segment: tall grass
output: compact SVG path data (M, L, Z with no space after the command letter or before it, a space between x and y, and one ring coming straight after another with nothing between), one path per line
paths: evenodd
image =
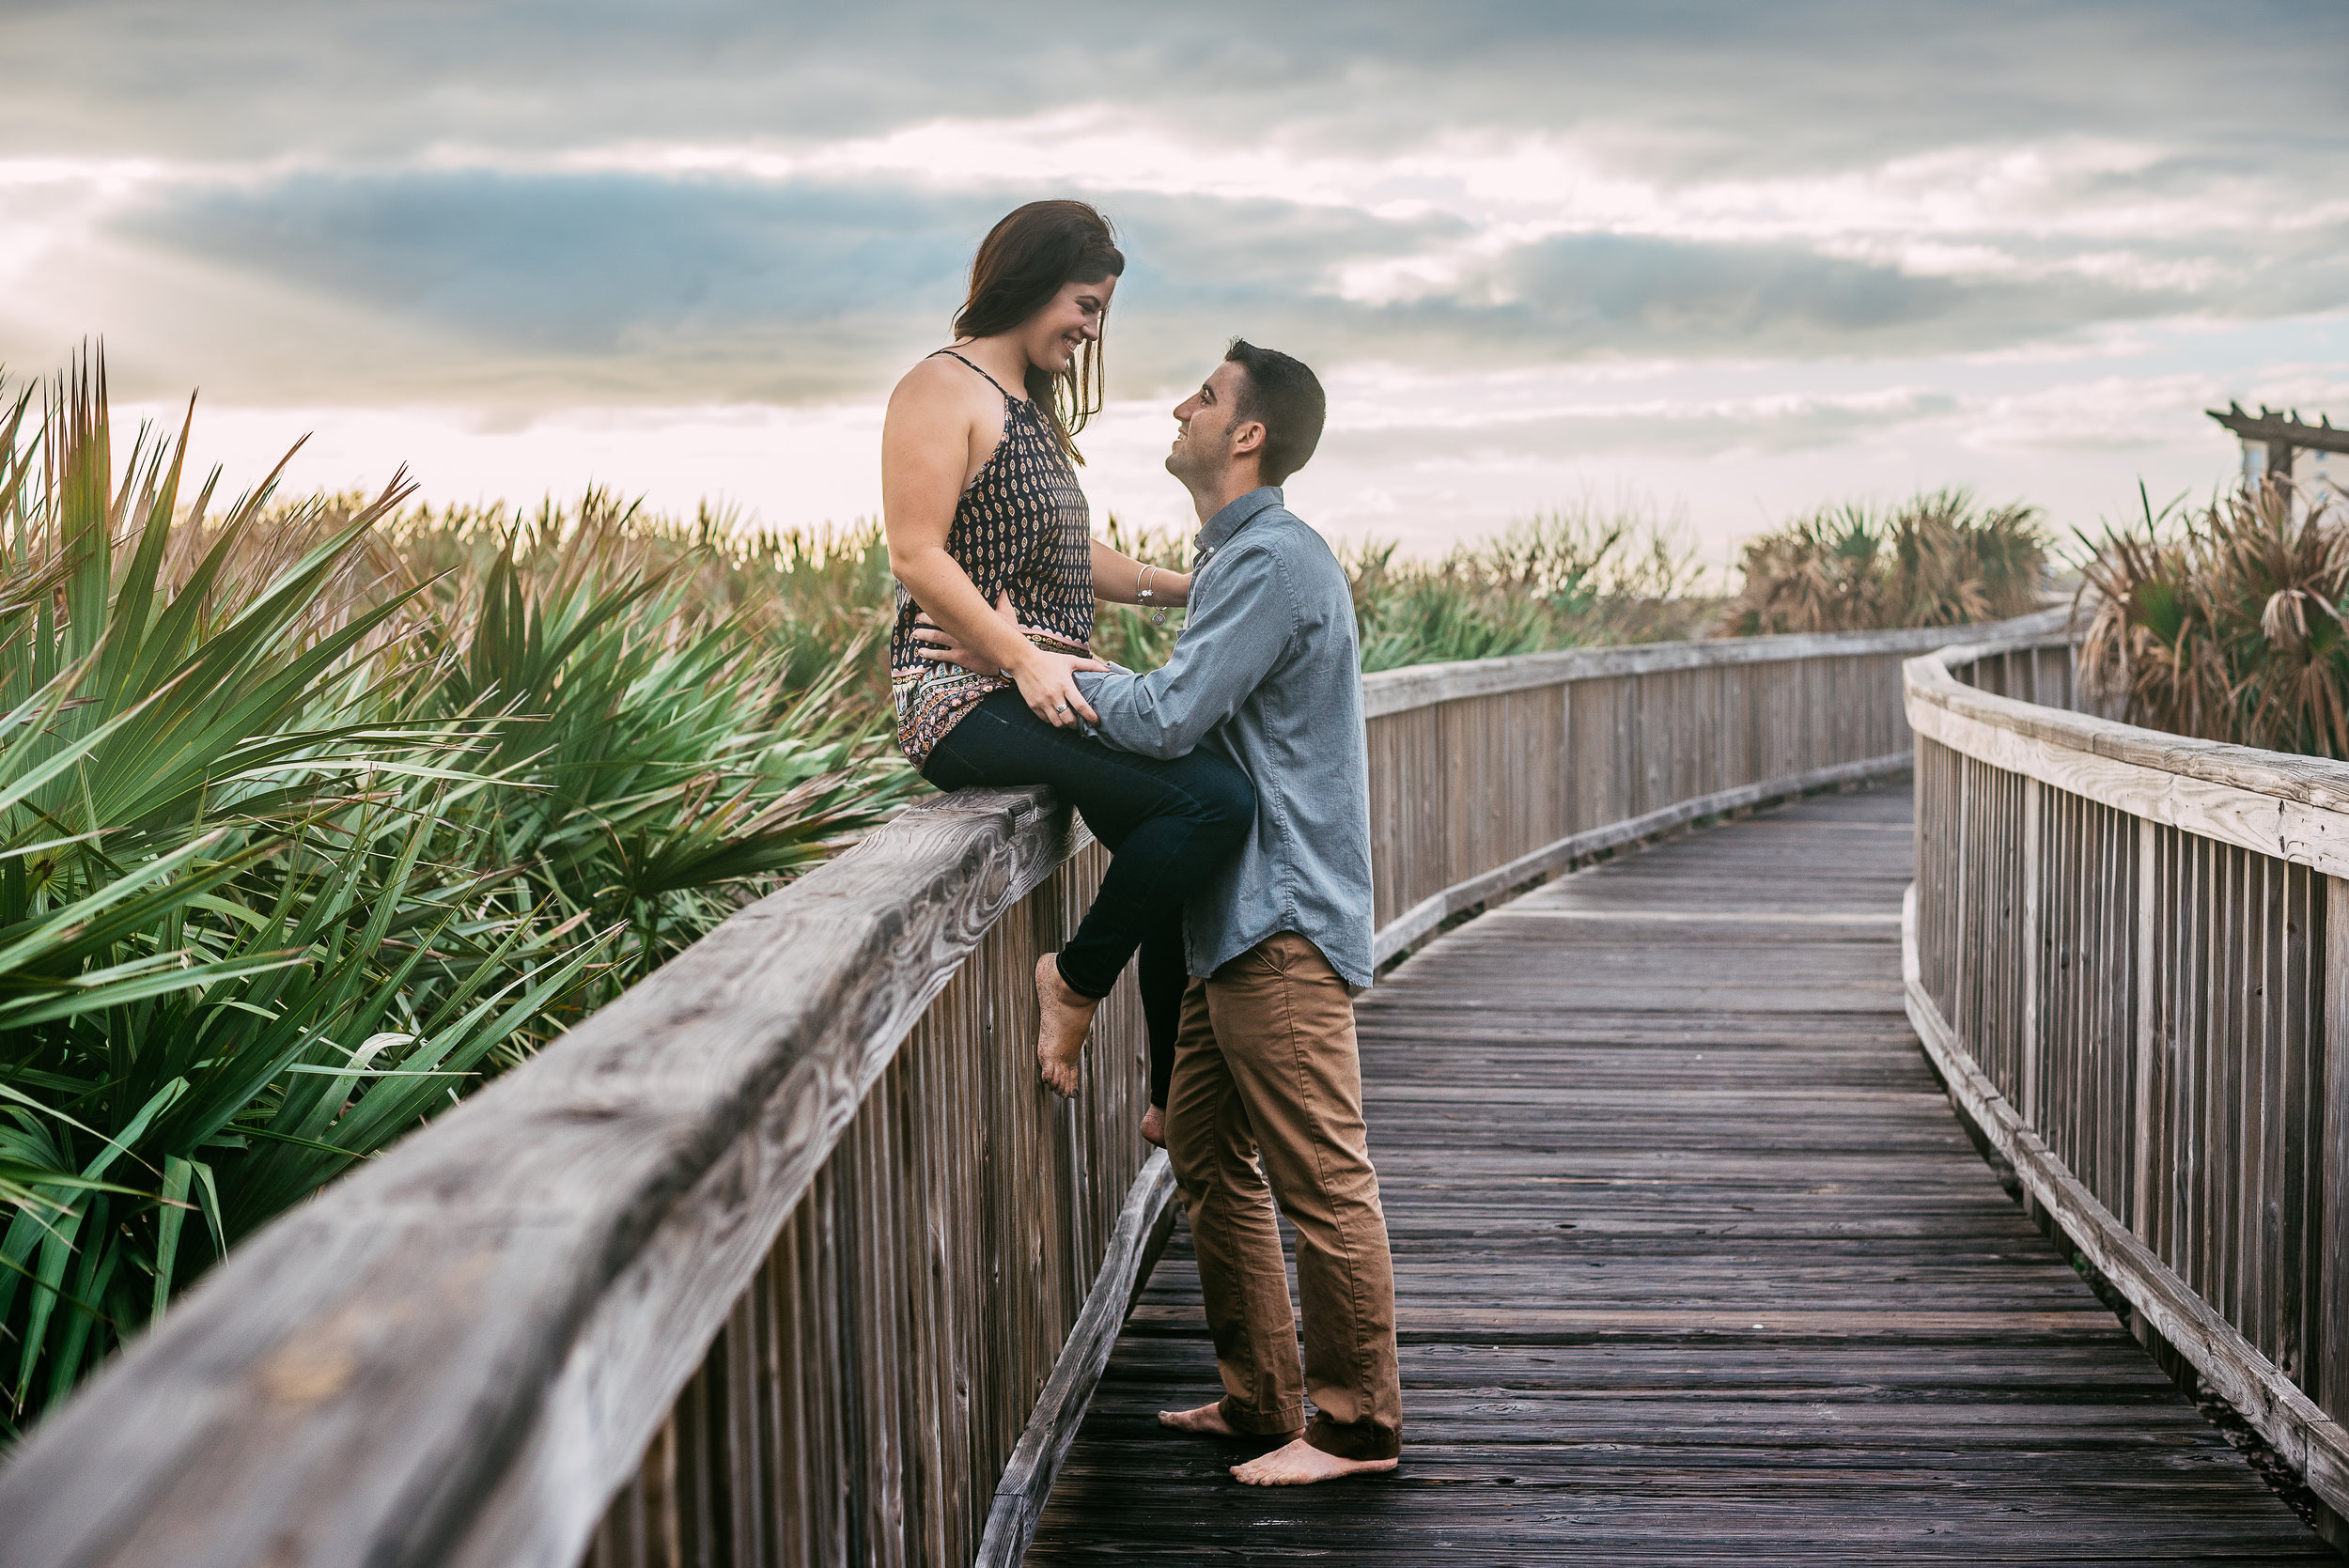
M1719 606L1701 593L1703 574L1693 551L1669 527L1635 512L1609 517L1587 505L1521 520L1492 538L1461 544L1432 564L1398 559L1393 545L1367 547L1348 556L1365 672L1432 662L1501 657L1571 646L1680 639L1701 634Z
M1890 628L1956 625L2022 615L2037 606L2044 589L2049 542L2038 509L2019 505L1983 508L1962 489L1921 494L1885 512L1849 504L1797 518L1748 545L1741 554L1744 587L1729 606L1719 629L1724 635L1827 632Z
M1502 656L1574 646L1700 636L1718 613L1719 601L1702 594L1703 573L1693 551L1670 526L1634 510L1610 517L1586 505L1521 520L1492 538L1460 544L1434 562L1403 557L1393 543L1370 543L1340 551L1350 582L1364 671ZM1182 624L1179 611L1160 623L1129 606L1103 605L1097 619L1096 652L1131 668L1148 669L1165 661ZM1138 559L1182 570L1189 560L1187 540L1176 532L1129 531L1112 517L1107 534L1112 546Z
M2140 519L2081 540L2088 552L2076 613L2086 622L2079 671L2090 691L2123 705L2127 721L2187 736L2344 760L2349 753L2349 520L2323 495L2304 503L2289 486L2269 483L2216 499L2198 510L2175 502L2156 513L2140 486Z
M887 815L910 785L903 766L882 753L869 644L877 597L843 598L840 583L871 572L871 541L717 543L717 529L631 529L599 497L568 516L402 512L404 482L370 499L273 505L269 482L218 509L215 474L187 493L185 438L143 431L117 465L100 363L0 403L0 1432L38 1415L238 1239L560 1030L739 905Z

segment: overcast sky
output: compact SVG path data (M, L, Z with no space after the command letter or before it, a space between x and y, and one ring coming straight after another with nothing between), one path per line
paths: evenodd
M1188 507L1159 469L1173 403L1238 333L1315 363L1332 391L1330 435L1290 499L1328 533L1432 548L1543 507L1649 499L1714 553L1797 509L1953 483L2045 505L2064 528L2225 478L2237 449L2200 411L2231 398L2349 413L2349 5L2300 4L1472 3L1116 6L832 4L7 0L0 9L0 362L15 376L54 368L84 336L104 334L118 399L161 404L200 386L199 437L235 489L303 431L318 432L291 474L302 488L377 484L404 461L436 500L531 499L599 481L677 510L710 495L771 524L844 520L877 507L879 406L898 373L943 338L976 240L1018 201L1078 194L1112 216L1132 260L1108 323L1111 411L1085 441L1095 513L1171 525Z

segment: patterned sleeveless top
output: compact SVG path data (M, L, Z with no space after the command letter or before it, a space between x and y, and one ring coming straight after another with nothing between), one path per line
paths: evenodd
M1005 399L1004 427L997 446L960 497L948 533L947 549L990 605L1008 589L1022 623L1037 630L1030 640L1047 650L1080 656L1088 653L1096 605L1090 569L1090 508L1045 416L1030 399L1015 396L962 355L941 349L984 376ZM1016 683L996 675L982 675L920 658L911 631L920 609L897 582L889 660L899 746L918 770L934 745L981 700Z

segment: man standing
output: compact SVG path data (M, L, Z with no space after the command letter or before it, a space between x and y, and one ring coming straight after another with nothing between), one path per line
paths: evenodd
M1347 578L1325 541L1284 507L1280 485L1310 458L1324 427L1325 395L1312 370L1292 357L1236 340L1212 376L1174 411L1180 427L1165 466L1190 491L1201 523L1187 623L1168 664L1150 674L1078 675L1105 741L1140 754L1174 758L1204 743L1231 755L1254 780L1260 803L1253 833L1223 871L1192 895L1185 913L1190 973L1167 1111L1167 1144L1192 1232L1224 1392L1217 1403L1159 1417L1174 1431L1218 1436L1292 1436L1289 1443L1232 1471L1251 1484L1295 1484L1396 1467L1401 1428L1391 1258L1376 1173L1367 1152L1351 995L1372 981L1373 921L1366 749L1355 622ZM1274 1208L1275 1198L1296 1228L1304 1335L1302 1377Z

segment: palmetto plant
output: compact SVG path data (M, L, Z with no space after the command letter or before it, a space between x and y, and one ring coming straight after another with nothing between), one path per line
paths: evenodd
M1456 546L1433 564L1400 559L1393 545L1366 546L1346 557L1366 672L1413 664L1488 658L1579 645L1660 640L1695 635L1717 606L1700 591L1702 575L1692 552L1669 525L1633 510L1607 516L1589 505L1521 520L1489 539Z
M2018 505L1979 509L1963 489L1920 494L1885 513L1852 505L1826 508L1791 521L1748 545L1742 554L1743 589L1730 606L1720 628L1723 635L1838 631L1900 627L1945 626L2004 618L2027 613L2040 601L2048 546L2037 509Z
M2140 487L2140 520L2081 541L2088 552L2077 611L2086 626L2079 664L2083 682L2093 694L2120 703L2129 721L2189 736L2333 758L2349 758L2349 524L2322 497L2304 505L2289 487L2268 484L2223 497L2194 512L2175 503L2156 513Z
M657 579L608 582L595 556L582 553L534 592L506 555L494 559L466 617L434 614L422 629L437 704L451 720L495 709L502 715L485 763L499 777L524 777L532 784L488 826L498 862L514 868L516 882L569 914L619 927L625 938L618 962L631 979L723 918L747 881L790 872L822 857L904 797L912 777L894 761L863 756L880 710L839 700L865 664L869 634L857 636L809 686L793 689L788 658L765 659L741 610L677 633L691 599L687 588Z
M0 414L0 1413L11 1428L52 1403L239 1237L391 1141L763 889L880 818L906 793L907 774L872 754L873 718L841 696L867 661L852 648L821 663L736 613L712 619L609 550L558 555L566 569L528 572L501 551L485 573L418 574L381 555L381 533L406 494L399 481L368 502L274 505L266 483L214 517L211 481L183 496L184 440L141 436L118 472L110 444L102 365L94 359L36 399L19 393Z

